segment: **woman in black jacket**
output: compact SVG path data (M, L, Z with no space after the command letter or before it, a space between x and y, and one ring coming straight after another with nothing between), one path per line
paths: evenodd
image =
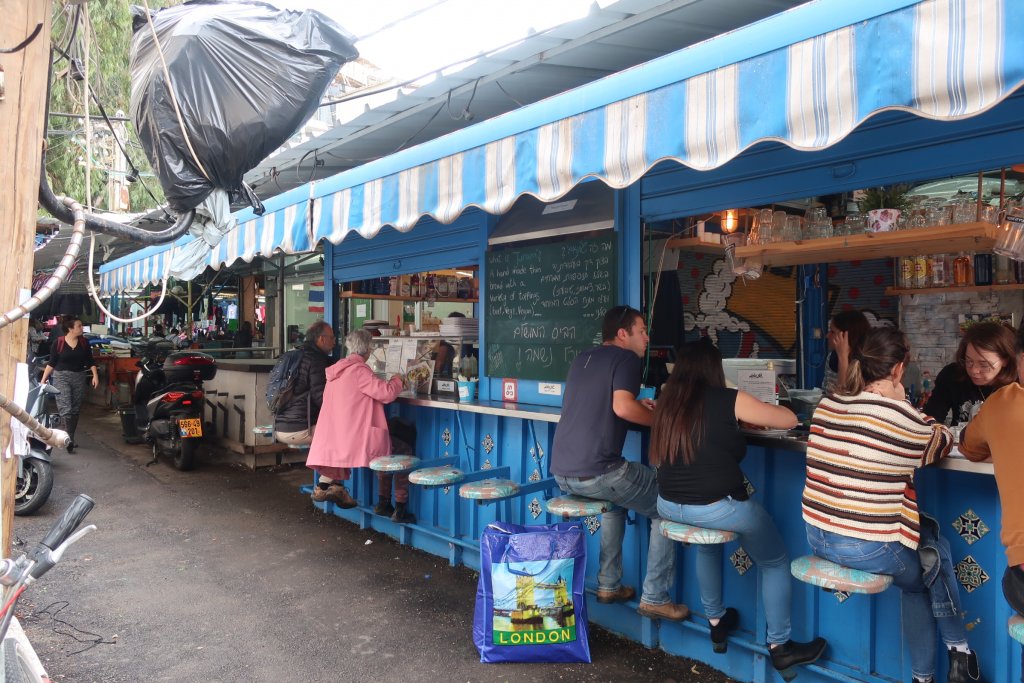
M99 384L97 365L93 357L89 343L83 336L83 324L80 318L71 316L63 318L62 327L65 334L52 343L50 357L44 370L41 382L45 384L52 375L54 387L61 391L56 397L56 401L63 428L68 432L71 442L67 449L70 454L78 445L75 441L75 434L87 379L86 371L91 371L91 385L95 390Z
M330 355L336 343L336 337L330 325L323 321L318 321L308 328L301 350L302 356L295 375L296 379L290 398L275 414L274 429L276 439L280 442L293 445L311 443L323 400L323 396L326 383L326 370L334 361Z

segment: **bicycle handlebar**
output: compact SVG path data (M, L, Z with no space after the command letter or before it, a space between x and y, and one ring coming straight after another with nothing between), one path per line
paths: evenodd
M51 551L57 549L78 527L95 505L95 501L90 497L84 494L79 494L51 528L40 544Z

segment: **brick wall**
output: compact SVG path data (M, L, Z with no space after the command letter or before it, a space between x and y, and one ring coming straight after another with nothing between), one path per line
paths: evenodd
M962 313L985 314L1014 313L1018 326L1024 313L1024 292L1018 291L983 293L950 291L946 293L936 294L905 295L900 297L900 327L907 334L911 347L912 362L916 364L921 372L928 371L933 379L943 366L953 361L959 341L959 329L958 316Z

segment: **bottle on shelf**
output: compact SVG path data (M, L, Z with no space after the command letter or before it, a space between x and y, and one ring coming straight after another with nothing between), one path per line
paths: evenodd
M913 288L924 288L928 286L929 279L928 274L928 265L929 261L928 257L921 255L913 257Z
M964 252L960 252L954 260L953 265L953 284L958 287L971 285L973 283L971 258Z
M944 287L948 285L949 267L948 256L945 254L937 254L930 257L930 271L929 286L936 287Z
M1009 257L1002 255L995 255L994 259L995 281L998 284L1012 284L1014 281L1014 270L1012 261Z
M987 253L979 253L974 256L974 284L981 286L988 286L993 284L993 262L992 255Z
M914 260L914 256L902 256L897 259L897 275L896 279L898 288L907 289L913 287L913 280Z
M419 298L421 295L421 279L419 273L413 273L410 279L410 296L414 298Z

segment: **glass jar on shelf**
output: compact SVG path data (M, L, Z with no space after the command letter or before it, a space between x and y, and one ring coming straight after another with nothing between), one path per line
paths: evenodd
M993 284L993 259L991 254L985 253L979 253L974 256L974 284L981 286L988 286Z
M953 262L953 284L958 287L967 286L973 284L973 270L971 257L965 252L960 252Z

